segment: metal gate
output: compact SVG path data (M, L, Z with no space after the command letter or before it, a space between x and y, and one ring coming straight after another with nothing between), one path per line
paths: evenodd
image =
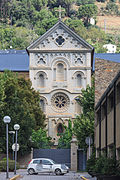
M86 167L87 156L83 149L78 149L77 154L78 164L77 162L78 166L78 170L83 171L87 168Z
M33 149L33 158L48 158L53 160L58 163L65 164L70 168L71 162L71 150L69 149Z

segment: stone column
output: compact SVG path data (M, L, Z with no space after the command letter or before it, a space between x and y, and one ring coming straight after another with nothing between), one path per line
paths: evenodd
M71 170L73 171L77 171L77 148L78 150L77 140L75 136L72 137L71 146Z

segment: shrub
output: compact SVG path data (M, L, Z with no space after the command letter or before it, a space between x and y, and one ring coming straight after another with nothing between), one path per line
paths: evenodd
M6 166L7 162L5 158L5 161L4 158L1 162L0 160L0 171L1 171L5 172L6 170ZM14 171L15 165L15 161L13 160L9 160L9 171ZM19 163L17 161L16 165L16 169L19 169Z
M92 156L87 162L87 170L89 174L93 175L97 174L104 175L120 175L119 160L118 162L115 158L111 157L112 158L108 157L107 157L103 155L102 154L99 158L95 158L95 156Z

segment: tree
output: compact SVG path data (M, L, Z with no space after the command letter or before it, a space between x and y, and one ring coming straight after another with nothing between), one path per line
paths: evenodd
M90 18L95 17L97 14L97 6L93 4L86 4L88 5L83 5L79 7L78 12L78 16L77 14L78 18L82 19L80 18L82 18L84 22L85 25L88 26Z
M76 3L78 5L93 4L95 3L95 0L77 0Z
M47 137L47 131L41 128L36 131L34 130L33 129L31 139L32 147L40 149L40 148L45 149L50 149L50 148L53 143L51 141L52 138L51 137Z
M76 1L74 0L61 0L61 4L64 8L65 7L67 15L68 16L69 16L71 5L74 4L72 3Z
M2 91L0 88L0 95L1 93L0 100L1 104L0 109L0 142L1 142L0 147L4 153L6 149L5 142L5 125L3 122L3 117L7 115L11 117L11 122L9 125L9 130L13 130L14 124L18 123L20 125L20 129L18 133L18 142L20 145L20 153L23 154L27 153L30 149L30 143L29 139L32 133L33 128L37 130L41 127L44 127L44 124L45 116L41 110L40 105L40 96L38 92L36 92L32 87L31 89L31 84L30 80L25 80L24 78L20 77L19 77L15 74L9 71L3 72L5 73L0 74L0 87L2 87ZM9 142L10 151L13 151L11 150L12 142L12 136Z
M92 82L92 87L88 86L90 85L87 86L86 90L82 90L82 96L79 97L79 99L78 103L82 106L83 110L83 113L81 115L77 116L75 120L74 121L74 126L73 131L77 138L80 148L86 148L87 146L85 142L85 140L87 136L92 136L90 137L94 138L94 94L95 90L94 85L94 79Z
M118 15L119 13L119 9L118 5L117 5L113 2L109 2L109 4L108 2L106 6L106 10L109 14L114 15L112 14Z
M72 123L70 119L68 122L68 127L66 126L64 126L64 131L60 136L59 140L58 141L58 148L60 148L69 149L71 145L71 143L73 132Z

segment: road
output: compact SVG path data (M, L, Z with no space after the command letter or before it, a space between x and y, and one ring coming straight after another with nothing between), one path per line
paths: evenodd
M81 180L80 176L81 177L82 176L86 177L89 180L96 180L95 178L91 178L87 173L80 173L70 172L64 175L59 176L55 176L57 175L51 173L51 174L46 173L46 174L30 175L28 175L26 169L19 169L21 170L17 170L17 176L18 174L22 176L18 179L20 180ZM4 172L0 172L0 180L5 180L6 178L6 173ZM14 173L13 172L9 172L9 178L10 178L14 177Z

